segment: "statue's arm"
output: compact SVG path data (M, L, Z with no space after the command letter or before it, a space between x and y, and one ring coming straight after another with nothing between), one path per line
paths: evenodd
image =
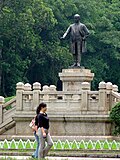
M70 25L62 37L63 39L70 33L71 27Z
M85 39L89 36L90 32L89 31L85 25L83 25L84 36L83 39Z

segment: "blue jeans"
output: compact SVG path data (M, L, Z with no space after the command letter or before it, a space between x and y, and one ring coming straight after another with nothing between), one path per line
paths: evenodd
M39 137L36 133L36 131L34 131L34 135L37 143L37 146L35 152L31 155L35 158L38 158L39 145Z

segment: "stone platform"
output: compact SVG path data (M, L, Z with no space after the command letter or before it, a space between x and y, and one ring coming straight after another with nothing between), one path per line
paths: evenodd
M6 104L4 105L2 100L0 100L1 104L0 105L0 125L2 129L1 134L10 134L23 135L23 130L25 135L32 135L31 127L30 129L29 124L33 117L35 117L36 111L35 113L36 108L41 102L45 102L47 105L47 112L50 119L50 129L51 135L56 136L99 136L107 136L112 134L112 125L109 116L109 114L113 106L120 101L120 95L118 92L118 86L114 85L110 82L99 82L99 88L96 92L91 90L91 81L93 80L94 74L88 69L80 68L76 68L72 69L63 69L59 75L63 85L63 91L57 91L55 85L45 86L41 87L41 85L38 81L32 84L19 82L16 85L16 97ZM13 108L10 110L6 110L7 105ZM14 125L11 124L14 122Z

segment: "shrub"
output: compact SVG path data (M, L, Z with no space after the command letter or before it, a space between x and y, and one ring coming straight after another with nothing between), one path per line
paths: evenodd
M5 98L5 102L7 102L14 98L16 96L13 96ZM6 110L10 110L12 107L13 106L9 105L6 107Z
M114 135L120 135L120 102L116 104L112 109L110 113L110 118L114 124L115 126L114 133L113 131Z

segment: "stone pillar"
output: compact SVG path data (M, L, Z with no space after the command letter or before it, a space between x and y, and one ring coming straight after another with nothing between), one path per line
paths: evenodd
M49 89L50 93L50 98L49 96L50 100L54 101L57 97L56 94L56 86L54 85L50 85Z
M4 97L0 96L0 125L3 121L3 107L4 101Z
M32 88L31 84L27 83L24 85L24 96L22 97L23 101L23 110L26 111L31 111L32 109L32 99L33 101L32 96L33 92L32 94Z
M113 86L111 82L107 82L106 85L107 99L107 111L110 111L112 107L112 92Z
M44 84L42 92L44 92L43 101L49 101L49 97L48 93L50 92L49 88L46 84L45 86Z
M106 83L102 81L102 82L99 83L99 106L98 111L106 111L107 110L106 106L107 108L107 101L106 88Z
M81 106L83 111L87 111L88 109L88 91L90 91L90 83L88 82L83 82L82 85L82 89L81 102Z
M16 111L22 111L23 109L22 100L22 96L24 89L24 84L22 82L18 82L16 85Z
M91 73L91 70L87 69L77 68L73 68L75 69L63 69L61 74L60 72L59 75L61 81L62 79L62 83L63 91L81 91L82 87L81 89L82 85L81 86L82 82L89 82L87 83L91 84L92 79L93 81L94 73Z
M39 82L35 82L33 85L33 101L32 110L33 110L38 106L40 102L40 99L39 96L40 98L39 94L40 96L41 84Z

